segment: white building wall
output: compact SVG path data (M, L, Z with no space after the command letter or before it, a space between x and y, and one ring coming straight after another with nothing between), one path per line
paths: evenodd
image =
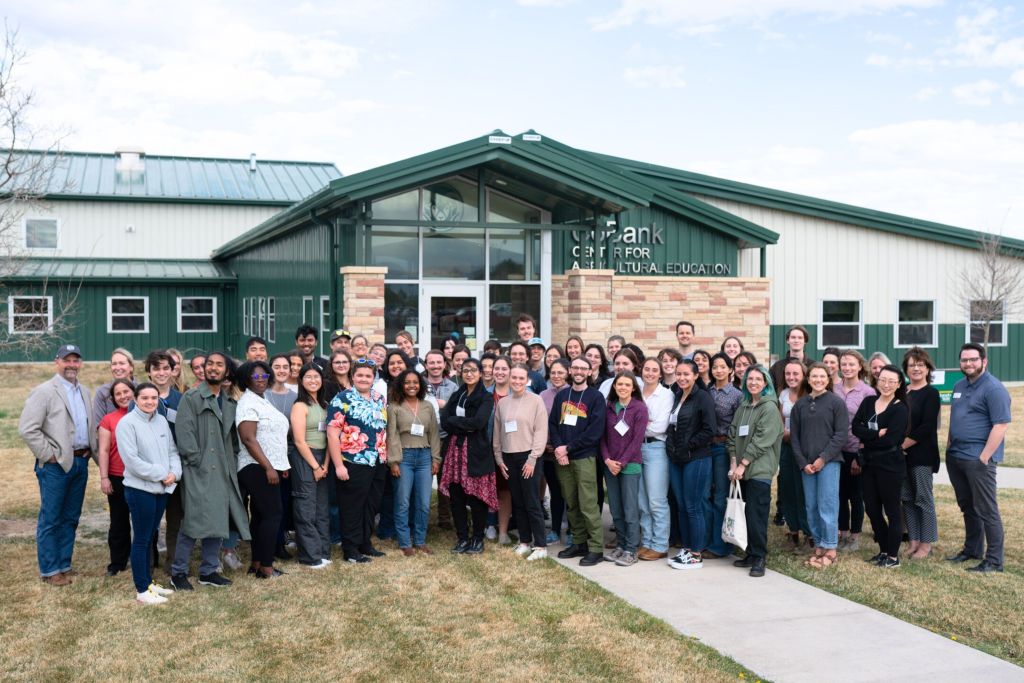
M56 217L59 221L59 248L55 250L33 250L30 255L72 258L128 258L207 259L211 251L281 211L283 207L244 206L225 204L196 204L123 201L59 201L53 200L25 212L22 219Z
M824 299L853 299L862 301L863 324L893 324L896 318L898 300L935 300L938 323L964 323L966 318L957 289L957 274L976 257L976 252L936 242L714 197L695 195L699 199L778 233L779 242L767 250L767 276L772 279L772 324L817 323L820 317L820 301Z
M739 249L738 254L738 277L760 277L760 248L748 248L746 249Z

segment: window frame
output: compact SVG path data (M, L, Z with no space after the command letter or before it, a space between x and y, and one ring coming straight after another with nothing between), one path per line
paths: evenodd
M150 315L149 296L139 295L131 295L127 296L106 296L106 318L107 334L149 334L149 329ZM142 300L144 304L143 317L143 328L139 330L117 330L113 329L112 322L114 317L134 317L141 314L115 314L112 309L112 304L113 300Z
M938 302L934 299L897 299L893 327L893 348L911 348L917 346L923 348L938 348L939 329L938 320ZM932 336L931 343L925 344L904 344L900 343L900 325L927 325L929 324L932 326ZM905 302L908 303L931 303L933 320L929 321L900 321L900 305Z
M59 217L53 216L23 215L21 222L21 244L24 249L31 253L48 254L59 251L61 247L62 223ZM29 247L27 243L27 225L30 220L37 220L54 221L56 224L56 246L52 247Z
M51 333L53 326L53 296L45 295L8 295L8 335L41 335ZM45 330L15 330L15 320L16 316L14 311L15 301L21 299L45 299L47 302L47 325ZM21 314L17 317L33 317Z
M988 347L1005 347L1008 345L1007 340L1008 330L1007 309L1005 300L1002 300L1002 319L999 321L992 321L993 326L999 324L1001 328L1001 343L995 343L989 340ZM970 319L970 314L971 304L976 300L968 300L967 312L968 320L965 326L965 342L971 342L971 328L976 323L980 323L980 321L974 321Z
M276 297L269 295L266 299L266 329L267 333L266 338L269 343L276 343Z
M250 318L250 310L251 306L249 297L242 297L242 334L249 337L251 333Z
M320 319L320 324L318 328L319 334L319 346L321 356L329 357L330 353L330 333L334 330L331 324L331 301L329 295L321 295L319 299L320 303L320 309L319 313Z
M847 298L839 298L837 299L819 299L818 314L819 321L817 327L817 350L821 351L831 346L836 346L840 348L860 349L864 349L864 323L863 318L864 310L863 299ZM827 302L856 302L858 305L858 319L856 323L850 322L836 323L832 322L828 323L824 322L824 304ZM824 338L824 331L826 327L844 326L848 326L857 324L858 336L857 345L848 345L826 344Z
M218 332L218 304L217 297L213 296L176 296L177 325L176 328L179 334L185 333L194 334L213 334ZM185 300L209 300L213 302L211 314L197 314L191 313L186 315L210 315L212 319L212 328L208 330L182 329L182 302Z

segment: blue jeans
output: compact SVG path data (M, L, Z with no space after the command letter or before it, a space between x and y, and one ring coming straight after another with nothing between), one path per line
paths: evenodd
M712 473L709 503L706 513L706 519L708 539L706 546L708 550L718 555L727 556L732 552L732 546L722 540L721 531L723 524L729 489L729 482L728 478L729 462L726 445L722 443L716 443L711 446L712 455L711 460Z
M35 471L40 489L40 505L36 532L37 556L41 577L47 577L71 570L73 551L88 478L88 459L74 456L70 471L66 473L58 463L35 464Z
M831 461L820 472L810 475L805 472L801 473L808 522L816 547L827 549L835 549L838 544L839 484L841 465L840 461Z
M137 593L145 592L152 581L151 568L151 543L157 532L168 498L167 494L156 494L125 486L125 498L130 511L133 533L130 559L134 583Z
M639 498L641 545L657 552L667 552L670 526L670 513L668 500L669 482L669 463L666 452L665 441L655 441L643 444L641 450L643 465L639 485Z
M710 495L712 464L711 456L689 461L686 465L670 464L671 488L678 507L680 535L683 548L695 552L703 551L706 547L707 533L706 526L707 510L710 506Z
M424 545L426 540L432 485L431 465L432 461L430 448L404 448L401 462L399 464L401 476L393 481L394 501L394 526L399 548ZM410 533L410 505L413 512L413 528Z
M606 468L605 473L606 493L610 511L617 534L617 546L620 550L636 554L641 537L640 524L640 514L638 502L641 474L621 474L615 476Z

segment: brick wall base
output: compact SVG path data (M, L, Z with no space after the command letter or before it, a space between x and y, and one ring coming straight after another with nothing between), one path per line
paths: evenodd
M343 309L342 324L344 328L356 333L363 334L372 340L384 339L385 332L384 308L386 267L345 266L339 270L343 280Z

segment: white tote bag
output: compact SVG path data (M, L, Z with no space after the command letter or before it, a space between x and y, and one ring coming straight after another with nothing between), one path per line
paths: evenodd
M723 540L736 546L741 550L745 550L747 546L747 530L745 514L745 503L742 497L741 489L739 481L733 481L731 485L721 532Z

